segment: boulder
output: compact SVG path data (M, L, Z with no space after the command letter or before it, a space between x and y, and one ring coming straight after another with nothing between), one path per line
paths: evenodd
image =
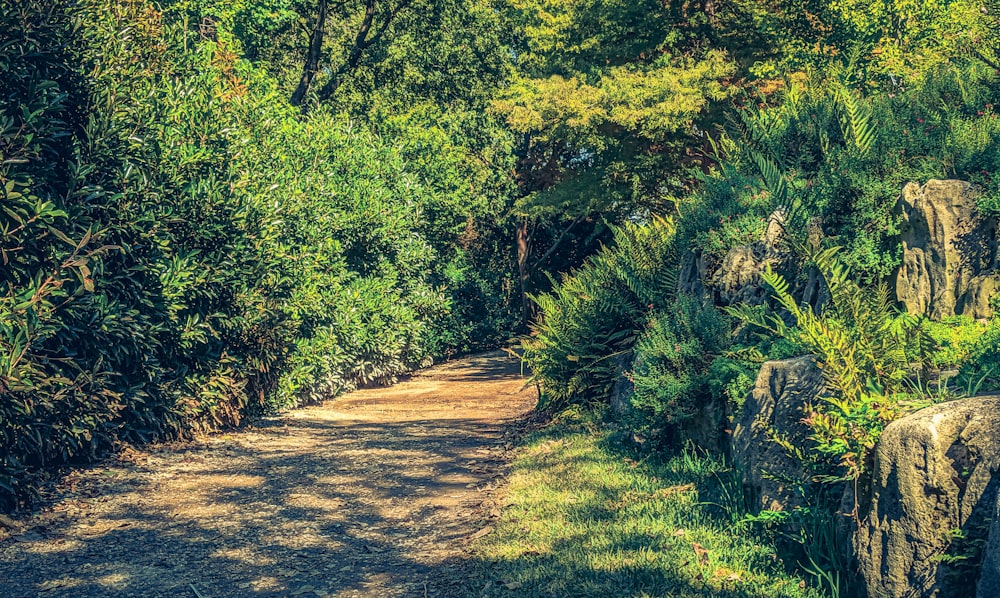
M775 436L791 442L795 446L806 447L809 433L808 427L802 422L805 407L812 404L823 393L825 386L821 373L812 356L786 360L765 362L762 366L753 389L747 397L733 433L732 442L733 460L741 474L743 486L763 510L786 511L802 505L802 497L795 491L796 483L807 478L802 464L789 455L787 450L774 440Z
M711 279L710 284L715 290L716 303L720 305L746 304L755 305L766 302L771 292L762 282L761 275L768 266L775 266L785 258L782 246L785 234L784 227L786 219L785 211L779 208L769 217L767 225L760 241L730 249Z
M980 576L977 586L976 598L995 598L1000 595L1000 496L998 496L991 514L991 521L988 536L988 541L984 549Z
M686 252L682 260L678 280L678 288L680 292L697 298L703 300L710 299L709 294L705 286L707 267L705 257L702 251L695 250Z
M1000 272L997 267L997 222L992 218L984 217L978 210L976 189L970 183L954 180L930 180L923 186L911 182L902 191L900 202L902 214L901 238L903 249L902 263L896 277L896 291L898 300L903 303L910 314L924 314L936 320L956 315L965 315L975 318L987 318L993 316L988 301L1000 286Z
M870 596L890 598L917 596L928 598L953 598L973 596L976 576L970 562L949 557L959 557L984 538L988 530L988 519L996 508L998 478L993 475L1000 466L1000 396L971 398L944 403L923 409L888 425L882 434L875 452L871 484L871 503L862 513L862 522L854 537L855 555Z

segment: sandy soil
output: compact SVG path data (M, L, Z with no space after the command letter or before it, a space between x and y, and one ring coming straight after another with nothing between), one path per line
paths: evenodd
M116 461L70 472L46 499L41 510L29 519L0 519L0 595L5 596L185 596L205 598L228 596L461 596L468 541L490 532L489 519L499 515L493 491L502 478L512 438L538 398L533 388L525 388L518 362L496 352L431 368L391 388L358 391L318 406L297 410L238 432L122 453Z

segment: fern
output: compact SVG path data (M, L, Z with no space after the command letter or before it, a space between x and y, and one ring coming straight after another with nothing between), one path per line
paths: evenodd
M853 279L849 270L839 257L840 248L813 249L800 245L795 248L804 255L807 267L815 267L829 290L830 301L819 314L810 305L800 305L792 293L790 284L784 277L768 268L761 278L772 289L774 301L795 323L791 327L779 313L765 313L747 306L733 306L727 309L730 315L782 337L802 344L814 353L829 393L807 418L816 450L832 459L833 466L846 469L848 477L856 480L864 473L869 454L886 423L897 416L896 401L911 373L909 358L915 345L922 351L927 350L928 335L920 332L920 320L897 311L887 288L863 289ZM842 479L828 471L822 474L823 479Z
M841 120L844 138L849 140L863 153L868 153L875 139L875 129L872 117L871 107L853 91L843 84L837 92L837 98L843 112Z
M674 247L674 224L669 219L655 218L647 224L632 223L612 228L614 243L595 254L577 271L553 283L551 292L533 298L543 314L532 328L532 335L524 341L525 355L543 392L542 408L558 409L577 402L599 402L607 400L621 367L615 358L631 351L651 312L665 307L677 293L677 257Z
M765 185L775 202L777 206L782 206L787 203L789 195L787 183L778 165L759 151L751 151L751 157L758 169Z

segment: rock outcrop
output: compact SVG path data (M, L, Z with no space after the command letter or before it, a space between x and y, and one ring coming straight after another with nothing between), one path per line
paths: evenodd
M863 514L862 524L855 534L855 555L870 596L890 598L917 596L928 598L956 598L974 595L976 576L973 571L964 570L948 556L958 556L976 540L986 536L988 519L996 508L998 479L993 476L1000 466L1000 397L977 397L931 406L892 423L884 430L875 453L870 506Z
M982 562L980 576L977 586L976 598L994 598L1000 595L1000 496L998 496L991 514L991 522L988 535L988 541L985 547Z
M912 182L903 189L900 202L903 220L901 233L903 260L896 279L897 296L911 314L924 314L936 320L955 315L966 315L975 318L989 318L992 314L989 304L990 297L1000 288L1000 272L997 267L997 224L994 219L984 217L977 208L976 190L970 183L953 180L942 181L932 180L922 187Z
M682 260L678 280L678 287L680 292L697 298L703 301L712 300L705 286L707 268L704 254L698 250L691 250L686 253Z
M761 275L769 265L773 267L785 258L781 247L784 237L785 212L779 208L770 217L765 230L760 241L747 245L732 248L723 259L722 263L711 278L710 285L715 290L715 300L718 305L730 305L743 303L754 305L764 303L771 292L762 282Z
M802 464L792 458L784 448L773 440L774 434L798 446L807 446L808 428L802 421L805 415L803 408L812 403L821 395L825 387L822 375L813 358L809 356L786 360L765 362L762 366L753 389L747 398L733 434L732 445L733 459L741 473L744 486L764 510L789 510L801 505L802 498L796 494L794 480L802 480L806 476Z

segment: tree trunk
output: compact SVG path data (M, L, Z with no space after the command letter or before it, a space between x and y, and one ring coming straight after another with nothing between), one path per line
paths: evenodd
M365 7L365 14L346 63L333 74L319 92L318 97L320 101L324 101L333 95L341 84L345 75L354 71L359 65L364 52L371 43L368 37L374 20L376 7L376 0L366 0Z
M522 326L527 329L533 315L533 306L529 297L530 279L531 272L529 266L531 237L528 228L528 219L520 219L517 224L516 235L517 261L520 283L520 288L522 303Z
M290 100L292 105L299 106L303 103L319 67L325 33L325 23L328 12L328 0L319 0L316 24L311 34L309 47L301 79Z

